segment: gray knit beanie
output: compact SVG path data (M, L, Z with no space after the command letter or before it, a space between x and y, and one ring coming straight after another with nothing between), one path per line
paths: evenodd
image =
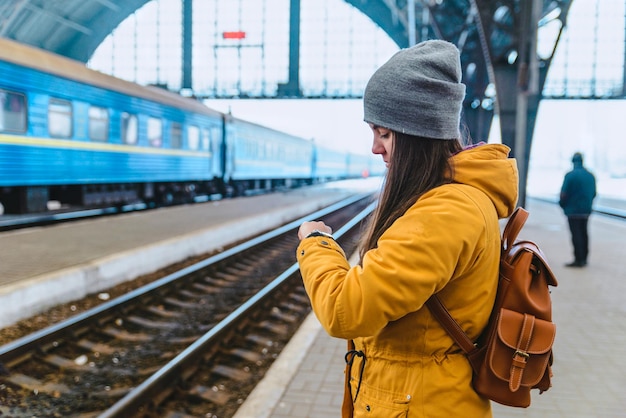
M398 132L429 138L447 140L460 138L459 126L462 102L465 96L465 85L460 83L462 75L459 50L454 44L440 40L429 40L399 51L377 70L369 80L364 93L364 121Z

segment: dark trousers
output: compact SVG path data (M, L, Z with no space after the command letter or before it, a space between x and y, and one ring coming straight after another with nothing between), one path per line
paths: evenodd
M588 255L588 217L574 216L576 217L568 217L568 220L574 252L575 262L586 264Z

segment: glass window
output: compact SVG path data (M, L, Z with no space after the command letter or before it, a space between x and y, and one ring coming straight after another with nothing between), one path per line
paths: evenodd
M26 100L23 94L0 90L0 132L26 132Z
M267 159L266 150L262 143L254 141L255 154L261 159Z
M211 148L211 142L210 133L207 129L203 129L202 132L202 150L205 151L212 151Z
M172 122L170 132L170 147L174 149L178 149L182 148L182 125L176 122Z
M156 118L150 117L148 120L148 140L149 144L153 147L162 147L162 121Z
M266 158L270 160L274 160L275 157L274 152L274 147L272 143L266 143L265 146L265 154Z
M89 137L91 140L104 142L108 141L109 119L108 110L104 108L94 106L90 106L88 113L89 119Z
M121 113L121 123L122 143L130 145L135 145L138 140L138 123L137 116L126 112Z
M198 127L196 126L190 125L187 132L189 148L191 150L197 150L199 149L200 141L200 131Z
M212 151L217 154L219 153L221 144L223 139L223 132L221 128L217 127L213 127L211 130L211 134L210 143L208 145L212 146Z
M49 135L53 137L68 138L72 137L72 107L70 102L56 99L51 99L49 103L48 112L48 129Z

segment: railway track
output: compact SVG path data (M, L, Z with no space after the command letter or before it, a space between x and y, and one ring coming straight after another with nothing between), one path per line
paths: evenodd
M0 416L23 417L166 417L231 416L259 381L310 311L309 304L301 282L294 254L297 243L296 230L302 220L298 220L176 272L148 285L60 323L0 347ZM356 226L372 211L371 196L362 195L339 203L307 217L325 220L332 225L345 225L336 231L336 237L349 253L356 249Z

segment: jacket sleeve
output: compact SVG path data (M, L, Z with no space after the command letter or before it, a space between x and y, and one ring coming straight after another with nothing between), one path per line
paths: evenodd
M564 178L563 183L561 187L559 198L559 205L562 209L566 207L568 202L569 184L569 174L565 174L567 175Z
M314 312L331 337L350 338L373 336L389 323L419 309L432 294L440 290L455 276L467 270L484 247L484 226L486 221L474 202L469 199L460 199L444 190L431 193L436 196L425 196L393 224L380 238L377 248L366 252L362 266L351 267L339 247L334 241L320 237L302 240L297 255L305 287L310 298Z

